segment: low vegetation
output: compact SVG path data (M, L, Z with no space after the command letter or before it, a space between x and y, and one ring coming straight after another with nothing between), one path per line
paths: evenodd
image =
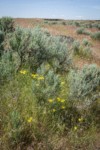
M100 32L96 32L91 34L91 38L95 40L100 40Z
M82 150L87 149L93 150L99 148L97 142L98 138L96 137L100 130L99 116L100 110L99 111L100 103L100 69L97 65L93 64L84 66L81 70L77 69L73 64L73 59L74 55L77 55L86 57L91 55L89 51L91 44L86 38L81 44L78 40L74 42L71 51L66 44L66 40L62 41L60 37L54 36L45 31L44 29L37 27L32 29L15 28L11 25L8 30L7 22L4 21L8 19L10 24L12 24L13 20L8 18L1 18L0 38L0 148L3 150L27 150L31 149L40 150L65 150L66 148L70 150L75 150L73 149Z

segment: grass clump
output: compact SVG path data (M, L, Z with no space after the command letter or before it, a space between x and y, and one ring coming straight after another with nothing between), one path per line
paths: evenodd
M77 34L83 34L85 29L81 27L80 29L79 27L76 31Z
M87 58L91 58L92 54L92 52L90 47L90 45L91 47L90 42L89 43L87 39L84 39L82 42L82 46L79 41L74 41L73 45L73 49L74 55L76 55Z
M91 38L95 40L100 40L100 32L96 32L91 34Z

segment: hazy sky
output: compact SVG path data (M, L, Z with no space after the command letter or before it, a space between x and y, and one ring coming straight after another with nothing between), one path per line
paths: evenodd
M32 18L55 18L72 19L99 19L100 21L100 0L0 0L0 17L5 16L17 17Z

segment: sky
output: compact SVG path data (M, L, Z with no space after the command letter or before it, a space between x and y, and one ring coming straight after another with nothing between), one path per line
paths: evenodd
M51 18L68 19L72 19L95 20L100 20L100 0L0 0L0 17L8 16L16 18Z

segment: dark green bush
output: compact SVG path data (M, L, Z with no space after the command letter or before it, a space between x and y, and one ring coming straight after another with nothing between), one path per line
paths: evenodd
M0 56L1 56L4 48L3 45L4 38L4 34L1 30L0 32Z
M0 30L1 30L6 33L9 33L14 31L14 20L10 17L2 17L0 20Z

